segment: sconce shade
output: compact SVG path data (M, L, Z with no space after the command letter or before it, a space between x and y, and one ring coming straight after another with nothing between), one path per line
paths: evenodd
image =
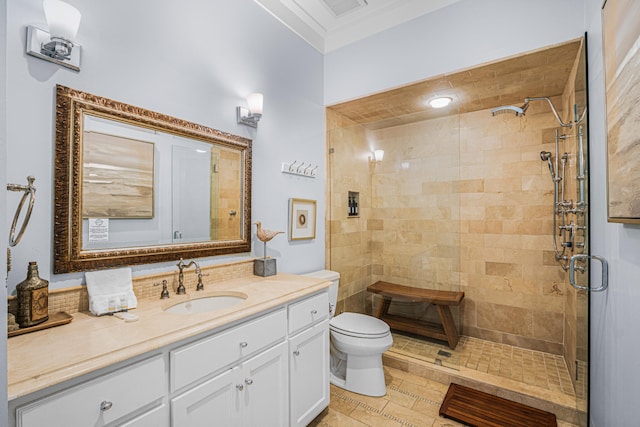
M46 18L51 36L61 38L70 41L74 41L80 24L81 14L76 8L67 3L60 0L44 0L43 5Z
M251 93L246 100L249 108L242 107L240 106L236 107L237 117L237 123L256 128L262 116L263 110L263 93Z
M376 162L379 162L383 160L384 156L384 150L379 149L374 151L374 158Z
M254 115L263 113L263 93L253 93L247 96L247 100L249 111Z

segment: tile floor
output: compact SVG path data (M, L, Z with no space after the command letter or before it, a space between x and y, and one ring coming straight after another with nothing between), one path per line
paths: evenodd
M308 425L312 427L417 427L456 427L465 425L439 416L439 408L448 388L448 384L444 384L393 368L385 367L385 378L387 385L387 392L385 396L376 398L357 394L331 386L331 399L330 406ZM559 421L557 427L576 427L571 424Z
M563 357L559 355L530 350L471 337L462 336L455 350L452 350L446 346L401 334L393 333L394 343L391 351L429 362L456 369L462 366L467 368L501 377L510 379L547 390L559 392L575 397L576 393ZM578 390L577 397L582 398L585 394L584 384L578 383Z
M331 386L330 406L311 423L310 427L362 427L366 426L385 427L403 426L410 427L441 426L462 426L464 425L438 416L440 405L449 386L396 369L385 367L385 378L387 386L387 392L385 396L376 398L357 394Z
M579 382L575 391L562 356L524 349L471 337L462 336L456 350L452 350L445 345L409 335L394 332L394 344L390 351L417 360L447 367L457 372L461 367L497 378L496 383L500 383L500 378L521 383L525 389L533 387L553 396L567 395L570 399L581 398L586 395L584 383ZM309 425L318 427L407 426L429 426L452 427L464 425L437 415L449 385L385 365L385 377L387 385L387 396L375 398L352 393L331 385L331 402L329 407ZM577 427L573 424L558 421L558 427Z

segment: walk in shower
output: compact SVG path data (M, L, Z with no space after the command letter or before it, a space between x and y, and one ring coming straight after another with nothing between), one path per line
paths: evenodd
M440 341L405 333L394 333L395 345L388 353L440 365L460 373L475 371L482 378L496 377L525 389L537 388L579 410L575 425L585 423L588 376L588 294L569 285L567 267L572 255L588 253L588 172L585 55L582 39L484 65L327 108L328 186L327 267L342 274L338 310L375 314L381 298L365 290L377 280L424 289L465 292L461 305L450 307L462 337L455 349ZM406 299L393 300L390 311L421 322L440 322L435 306ZM452 96L452 104L437 111L423 105L435 96ZM588 284L588 264L577 264L576 282ZM383 160L376 160L374 150L384 150Z

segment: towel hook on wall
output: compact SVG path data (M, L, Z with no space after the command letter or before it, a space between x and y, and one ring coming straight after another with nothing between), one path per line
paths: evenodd
M295 160L290 163L282 163L281 172L283 173L302 176L306 177L315 178L317 174L317 171L320 165L315 165L311 162L299 162Z

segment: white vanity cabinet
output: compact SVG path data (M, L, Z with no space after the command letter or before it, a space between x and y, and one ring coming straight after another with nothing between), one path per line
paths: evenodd
M173 426L188 426L192 427L217 425L224 426L283 426L287 424L288 409L286 343L282 343L236 367L226 370L221 374L172 399L171 404L171 417Z
M329 403L329 307L328 294L324 292L289 306L289 366L290 388L290 426L307 426Z
M173 427L188 426L192 427L217 425L242 426L286 426L288 422L288 368L286 334L287 317L285 308L252 321L170 352L172 390L179 390L188 384L195 383L211 374L222 372L200 384L179 393L171 399L171 423Z
M61 383L8 402L12 417L9 427L174 427L223 426L268 427L305 426L329 404L329 307L327 291L323 290L309 297L281 304L246 320L240 320L199 337L171 344L117 365L73 380L67 385Z
M58 427L104 426L112 424L140 427L144 426L155 427L168 426L168 409L164 401L166 386L165 360L159 355L126 367L42 399L20 407L16 411L16 426L21 427Z

